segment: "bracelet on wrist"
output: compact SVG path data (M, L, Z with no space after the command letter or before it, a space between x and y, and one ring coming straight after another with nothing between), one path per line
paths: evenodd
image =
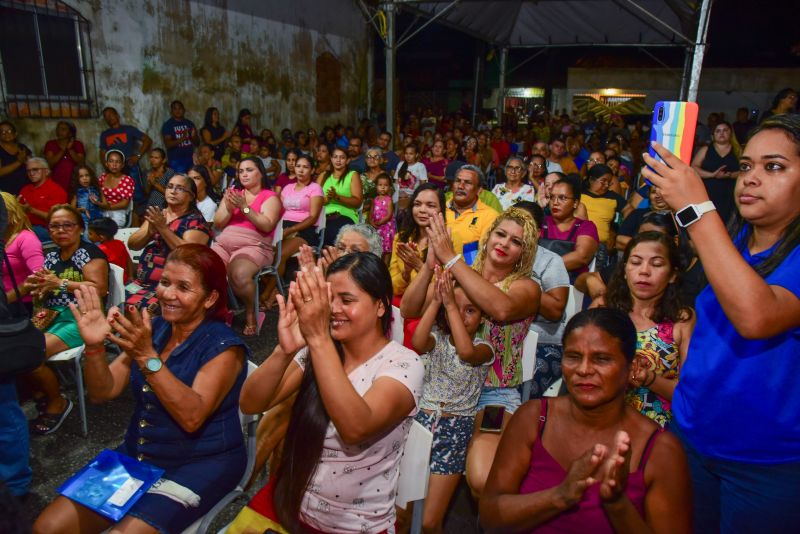
M443 267L443 270L448 270L452 268L457 262L458 260L462 258L462 254L459 253L448 261Z

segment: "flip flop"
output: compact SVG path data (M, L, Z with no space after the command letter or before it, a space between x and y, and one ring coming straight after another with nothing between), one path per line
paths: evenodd
M63 423L73 408L73 403L70 399L66 399L67 403L66 408L59 414L54 414L43 412L34 420L30 422L31 431L40 435L47 435L56 432Z
M245 337L253 337L257 335L257 325L245 325L241 334Z

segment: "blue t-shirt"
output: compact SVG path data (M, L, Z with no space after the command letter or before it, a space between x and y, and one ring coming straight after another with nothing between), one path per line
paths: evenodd
M170 136L180 141L175 147L167 149L168 162L168 166L179 173L187 172L192 166L192 158L194 147L192 138L196 128L193 122L187 119L178 120L172 117L163 124L161 131L162 136Z
M689 346L687 360L680 373L680 379L673 397L672 408L675 421L686 438L701 454L718 459L757 464L774 464L800 461L800 389L797 385L800 369L800 329L793 329L768 339L746 339L740 336L722 309L711 284L698 295L695 304L697 323ZM767 284L784 288L800 297L800 247L796 247L766 279ZM746 248L742 254L751 267L767 259L775 250L775 246L752 257Z

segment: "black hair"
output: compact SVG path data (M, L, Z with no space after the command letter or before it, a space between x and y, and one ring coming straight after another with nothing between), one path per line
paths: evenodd
M220 202L218 196L214 190L213 186L211 182L211 178L207 168L202 165L195 165L190 168L190 171L193 171L199 174L202 178L206 186L206 194L211 197L214 202ZM192 180L193 184L195 182Z
M159 147L155 147L150 149L150 152L157 152L163 158L161 159L167 160L167 158L165 150ZM165 163L167 163L168 164L169 163L165 161Z
M220 111L215 107L208 107L205 112L203 127L208 128L212 127L212 116L214 111Z
M637 344L637 331L628 314L618 309L608 308L592 308L578 313L572 317L565 327L562 338L562 344L566 347L566 340L576 329L591 325L596 326L619 341L620 347L627 362L631 363L635 357Z
M320 459L326 432L331 419L324 405L315 376L313 365L307 360L301 384L294 403L289 424L285 438L283 451L277 471L274 495L275 509L282 525L290 532L303 532L299 522L299 512L303 498ZM391 277L387 267L380 258L369 252L356 252L341 256L330 265L326 277L338 272L349 272L354 282L374 299L382 301L385 313L381 318L382 331L388 336L391 328L392 314L391 300L393 295ZM334 341L339 358L343 361L344 353L340 342Z
M259 157L253 156L249 156L239 159L236 168L236 176L235 180L238 187L241 187L241 184L238 179L238 169L241 164L246 161L251 161L257 168L261 174L262 178L261 183L262 188L266 188L269 186L267 176L266 170L262 161Z
M533 218L536 224L537 228L542 228L544 221L544 217L545 217L543 208L539 204L535 202L525 200L515 203L514 207L526 210Z
M778 106L779 102L785 98L789 95L793 93L797 94L797 91L791 88L787 87L779 91L774 98L770 107L770 110L774 110Z
M107 106L105 107L104 107L101 113L101 115L104 115L106 111L111 111L118 115L119 115L119 113L117 109L115 107L111 106Z
M587 177L589 181L595 181L603 176L607 174L613 174L612 170L605 164L596 164L589 169L587 173Z
M331 147L328 147L332 158L334 152L338 150L345 154L345 157L349 157L346 150L338 145L335 145ZM323 179L323 183L329 179L334 173L333 165L331 164L325 172ZM343 174L337 179L340 184L351 171L346 167L345 168Z
M171 102L170 107L172 107L176 105L176 104L180 104L183 107L185 107L183 103L179 100L175 100Z
M573 197L576 202L580 201L581 194L581 190L580 179L579 175L573 173L560 179L553 184L553 188L554 187L559 184L565 184L570 190ZM576 181L575 177L579 178Z
M197 210L197 200L198 192L197 187L193 179L192 179L186 174L179 173L175 173L172 177L169 178L168 183L175 177L182 177L193 198L189 204L189 211Z
M783 261L800 243L800 216L793 218L786 227L773 253L766 259L752 267L756 272L764 278L773 272ZM769 130L780 130L792 141L798 154L800 155L800 115L792 114L782 114L769 117L751 131L748 138L748 143L756 134ZM737 209L736 215L729 228L730 234L740 253L744 252L752 235L753 229L752 225L743 218Z
M670 212L666 212L650 211L643 216L637 228L637 233L644 224L649 224L664 229L669 236L673 238L678 235L676 224Z
M634 247L641 243L648 242L655 242L660 244L666 249L672 272L677 277L674 281L668 284L662 297L656 306L650 319L658 324L665 321L677 322L686 320L691 317L693 313L690 307L686 306L682 299L680 291L680 281L683 264L679 250L675 244L673 239L660 232L650 231L637 234L631 239L625 249L622 260L618 264L609 281L605 298L606 304L609 308L614 308L629 313L633 307L633 300L625 276L625 266Z
M436 195L439 205L441 213L445 214L445 201L443 191L435 184L428 182L424 182L417 187L412 194L408 205L402 214L398 219L399 224L398 241L401 242L417 241L420 236L420 228L414 220L412 213L414 203L419 195L424 191L433 191Z
M113 239L118 230L118 225L114 220L108 217L100 217L89 221L88 228L106 239Z

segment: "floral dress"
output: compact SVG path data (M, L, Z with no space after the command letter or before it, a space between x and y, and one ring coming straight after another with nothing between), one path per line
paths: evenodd
M528 184L522 184L516 192L511 191L505 184L498 184L493 188L492 193L497 197L503 208L505 210L513 206L517 203L523 201L535 201L536 192L532 185Z
M671 380L678 380L681 362L678 347L675 343L673 332L675 323L665 321L645 330L637 332L637 357L644 358L648 363L648 368L656 373L656 375ZM645 387L629 389L626 395L626 402L641 413L653 420L663 427L672 420L671 402Z
M396 224L393 217L388 221L377 228L377 233L381 236L383 253L389 255L392 251L392 246L396 230ZM387 196L377 196L373 201L371 216L371 221L375 222L385 217L390 214L389 209L391 198Z
M521 364L524 340L528 332L529 327L534 318L528 317L514 321L504 322L496 322L487 315L477 336L488 341L494 350L495 359L486 378L485 387L498 387L505 388L516 387L522 383L522 368ZM508 288L503 286L503 280L494 284L504 292L508 293Z

